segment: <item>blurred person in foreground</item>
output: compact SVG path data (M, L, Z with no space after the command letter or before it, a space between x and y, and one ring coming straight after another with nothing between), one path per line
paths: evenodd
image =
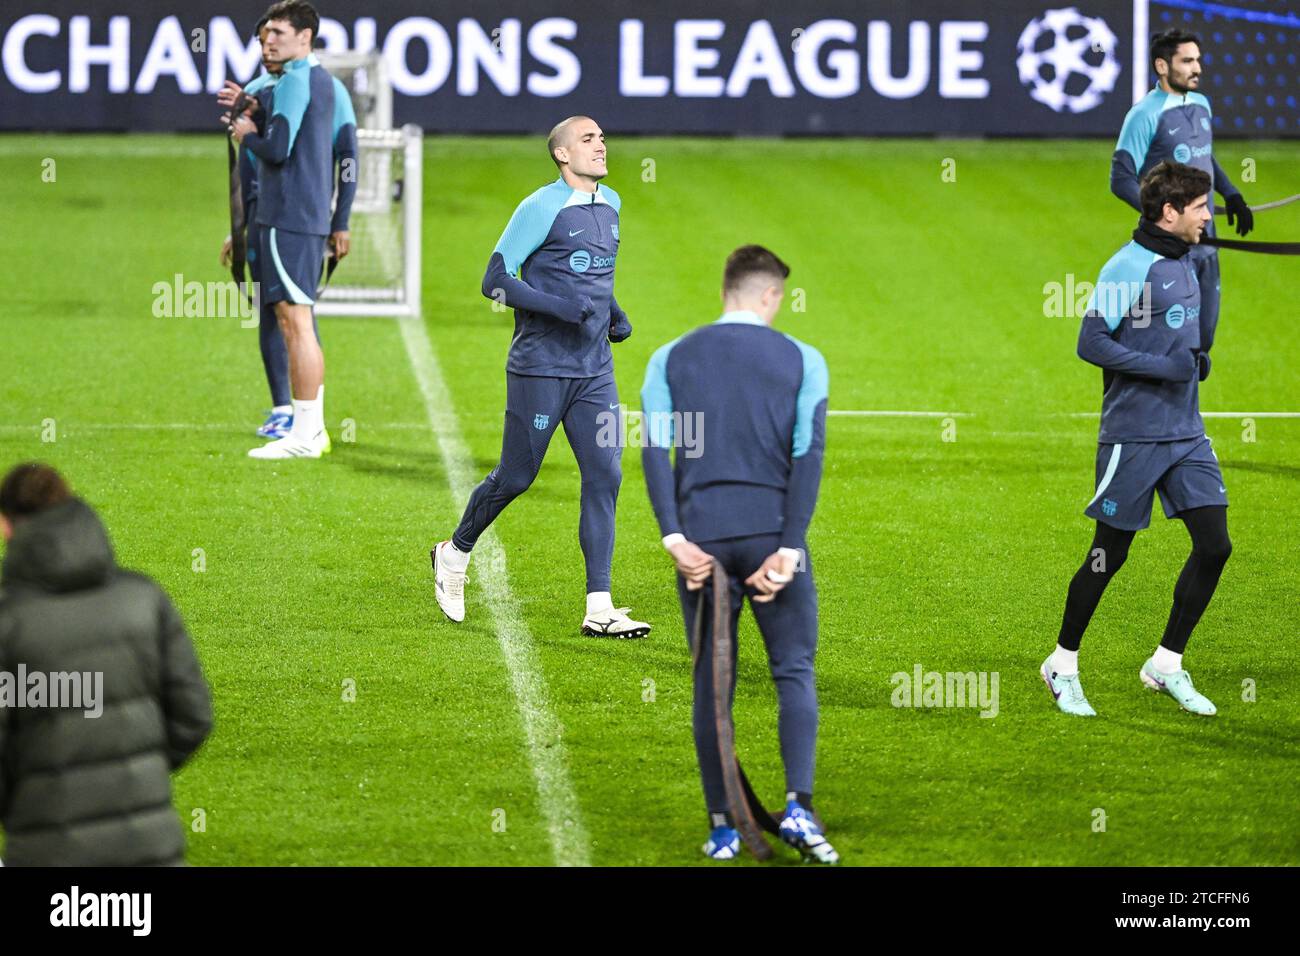
M183 865L186 838L172 803L170 776L201 746L212 726L211 698L192 643L175 608L161 588L146 576L117 567L105 528L91 506L73 495L63 478L48 465L29 463L14 467L0 483L0 533L7 544L0 572L0 820L5 836L4 861L6 865Z

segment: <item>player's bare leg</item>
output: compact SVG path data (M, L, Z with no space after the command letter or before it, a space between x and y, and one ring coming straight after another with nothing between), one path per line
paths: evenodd
M293 425L288 436L251 451L250 456L255 458L278 459L301 457L317 458L330 450L330 441L324 425L323 402L324 357L314 330L311 306L284 301L276 303L276 312L288 353L290 377L294 408Z

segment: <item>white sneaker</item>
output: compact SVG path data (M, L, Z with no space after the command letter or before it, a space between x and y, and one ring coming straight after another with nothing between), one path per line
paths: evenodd
M450 540L438 543L430 554L435 575L435 585L436 597L439 605L449 619L458 623L463 621L465 613L464 602L464 585L468 578L466 571L456 571L447 564L443 557L446 549L451 546Z
M582 623L581 634L588 636L605 636L619 638L638 638L647 635L651 629L650 624L630 619L626 613L630 608L611 608L587 614Z
M331 443L327 432L323 429L314 439L299 439L292 434L248 451L248 457L266 460L278 460L296 458L319 458L331 451Z

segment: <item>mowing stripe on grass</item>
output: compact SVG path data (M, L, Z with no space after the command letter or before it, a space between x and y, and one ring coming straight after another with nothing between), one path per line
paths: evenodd
M472 568L484 595L484 609L490 616L504 655L522 722L543 813L557 866L589 866L589 842L579 816L579 805L568 774L566 750L558 720L548 702L548 693L534 645L507 577L504 550L491 527L477 541ZM465 502L476 483L472 469L472 459L461 433L440 368L421 319L398 319L398 324L437 442L453 500Z

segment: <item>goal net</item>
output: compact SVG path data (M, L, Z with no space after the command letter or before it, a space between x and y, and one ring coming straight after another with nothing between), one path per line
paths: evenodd
M397 130L358 129L357 190L350 214L350 250L317 300L317 315L384 316L418 316L420 312L422 173L422 130L409 124Z
M357 118L358 157L355 172L357 189L350 215L350 250L318 297L317 315L384 316L419 316L420 306L422 154L422 130L412 125L392 129L392 89L383 55L376 50L364 53L319 51L320 63L348 89Z

